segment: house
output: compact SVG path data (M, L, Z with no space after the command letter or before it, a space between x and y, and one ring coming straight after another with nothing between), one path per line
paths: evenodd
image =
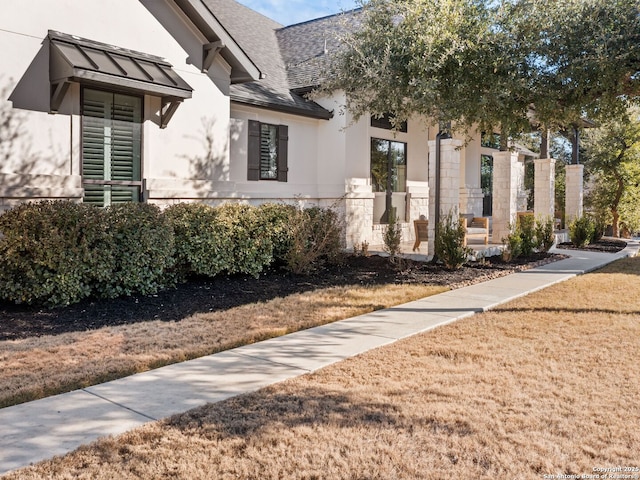
M389 212L394 212L403 225L406 241L412 240L411 222L421 216L434 218L436 129L422 118L412 118L396 132L391 129L389 117L354 120L341 108L344 103L340 93L311 101L304 96L318 83L319 68L337 46L335 33L358 23L358 10L285 27L232 0L132 0L42 2L38 0L23 0L4 10L0 23L0 47L4 53L0 63L0 211L20 202L37 199L72 199L102 206L124 201L144 201L162 205L198 200L213 205L229 201L250 202L281 201L339 207L346 220L346 242L349 247L361 242L380 243ZM522 205L523 156L516 152L499 152L479 136L467 144L455 139L441 141L441 211L457 208L461 213L486 214L485 196L493 195L494 236L504 231ZM547 160L547 174L540 175L541 191L535 198L554 198ZM483 168L493 180L493 188L482 183ZM543 211L553 213L553 206L545 205Z

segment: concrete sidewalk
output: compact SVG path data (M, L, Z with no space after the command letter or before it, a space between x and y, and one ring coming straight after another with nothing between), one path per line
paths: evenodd
M6 408L0 410L0 474L58 455L64 454L104 436L118 434L153 420L161 419L210 402L216 402L312 371L366 351L489 309L495 306L586 272L592 271L620 258L637 255L640 244L636 240L619 254L611 254L564 250L555 252L571 255L569 259L398 306L186 362L165 367L76 391Z

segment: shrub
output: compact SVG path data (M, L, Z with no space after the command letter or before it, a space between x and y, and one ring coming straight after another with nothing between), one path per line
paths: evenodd
M600 215L594 215L593 217L594 231L591 242L593 243L601 240L604 234L606 227L606 221L604 216Z
M130 295L134 293L149 294L154 293L172 283L172 279L168 273L174 265L174 233L169 221L156 206L142 203L127 203L110 206L105 210L112 252L109 278L98 284L96 294L101 297L112 298L123 295Z
M451 212L440 219L436 226L435 245L435 254L438 259L443 262L447 269L452 270L459 269L468 261L468 257L472 252L471 248L464 246L465 228L463 224L455 213Z
M402 229L395 212L395 208L389 212L388 223L384 230L383 236L384 250L389 253L391 262L395 263L400 253L400 248L402 236Z
M265 203L256 208L259 222L266 226L266 231L272 243L274 263L282 265L286 263L287 252L291 249L293 232L292 227L294 220L298 214L298 209L292 205L281 203Z
M228 274L240 273L257 276L265 267L273 262L273 248L272 237L269 233L269 226L261 218L256 207L245 204L235 203L227 203L217 208L216 220L222 224L230 242L230 262L225 269Z
M551 248L555 242L554 225L554 219L548 216L544 218L538 218L536 223L535 232L536 237L538 245L538 249L544 252L548 252Z
M342 255L342 244L341 240L342 226L337 213L331 208L312 207L307 209L296 209L291 226L291 245L285 256L286 268L291 272L297 274L306 274L310 273L326 263L338 263Z
M522 237L519 225L516 224L515 226L510 226L510 232L507 237L501 239L504 247L502 254L503 260L510 262L518 258L522 253Z
M526 257L531 256L536 248L539 246L536 238L536 223L533 215L528 214L520 217L518 223L520 239L521 237L520 248L521 254Z
M227 225L219 221L218 209L199 203L183 203L169 207L164 214L174 229L175 243L176 271L180 279L184 279L187 275L194 274L212 277L227 269L232 261L232 244Z
M592 242L595 228L594 223L588 216L584 215L570 222L569 227L570 240L576 247L583 247Z
M106 281L111 275L113 259L113 249L110 244L105 212L92 206L65 201L45 201L36 203L22 204L0 216L0 297L16 303L39 304L50 306L62 306L77 302L91 295L95 284Z

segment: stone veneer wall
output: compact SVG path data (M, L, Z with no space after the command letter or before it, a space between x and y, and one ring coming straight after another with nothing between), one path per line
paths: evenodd
M21 203L33 201L46 200L64 200L81 201L83 193L80 176L64 176L46 175L6 174L0 173L0 212L8 210Z
M440 178L440 213L445 215L451 212L459 213L460 199L460 181L461 159L461 149L463 141L455 139L441 139ZM436 163L435 159L436 145L436 141L429 141L429 201L428 252L434 252L435 226Z
M566 165L566 180L565 203L565 224L568 224L572 220L582 216L583 212L584 165Z
M515 222L518 209L518 204L519 182L521 175L522 165L517 152L503 151L493 153L494 162L493 175L493 207L492 218L493 230L492 234L494 242L498 242L509 234L510 230L510 224Z
M551 158L544 159L534 159L534 212L537 217L549 217L554 218L555 208L555 168L556 160Z

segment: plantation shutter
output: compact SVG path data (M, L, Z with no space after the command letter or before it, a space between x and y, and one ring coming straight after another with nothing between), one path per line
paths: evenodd
M105 158L108 146L105 142L104 135L105 124L108 119L108 111L111 107L107 104L108 98L104 92L91 91L87 90L84 97L82 124L82 180L103 180L105 176ZM85 184L84 201L100 207L104 206L104 194L102 186Z
M278 125L278 139L277 162L277 180L280 182L287 182L288 178L288 126L284 125Z
M115 203L139 201L141 182L141 138L142 98L94 90L84 89L83 94L82 149L82 166L83 184L85 191L84 201L99 206L105 206Z
M111 180L129 182L140 181L140 141L141 107L139 98L114 94L111 160ZM139 197L139 190L128 187L112 185L111 203L118 203L138 201Z
M248 157L248 181L256 181L260 180L260 153L261 149L260 140L260 122L252 120L249 120L249 129L247 153Z

